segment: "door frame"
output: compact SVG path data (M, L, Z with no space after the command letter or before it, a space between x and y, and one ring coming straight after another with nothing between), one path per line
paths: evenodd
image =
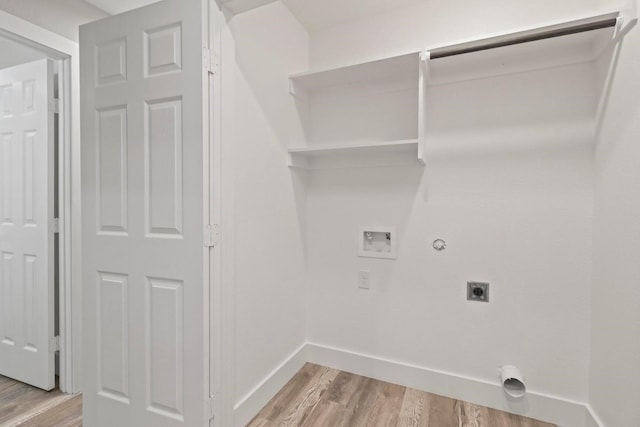
M66 393L79 393L81 389L80 362L81 358L81 315L82 309L81 280L81 243L80 164L79 76L79 47L77 43L6 12L0 10L0 35L20 42L32 48L39 50L58 63L60 72L59 85L60 108L59 113L58 166L59 240L58 248L59 258L58 266L59 288L59 328L60 356L59 388Z

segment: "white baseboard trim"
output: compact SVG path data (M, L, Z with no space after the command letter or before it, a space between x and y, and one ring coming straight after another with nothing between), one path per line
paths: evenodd
M605 425L602 421L597 415L594 409L588 404L585 405L586 412L585 419L586 417L585 427L605 427Z
M524 399L516 400L507 397L498 381L492 383L395 361L314 343L307 343L306 354L309 362L342 370L364 376L430 392L436 394L453 398L557 424L560 427L593 427L585 422L585 415L590 413L583 403L568 400L529 391Z
M234 425L237 427L245 427L249 422L304 365L307 361L306 344L303 344L270 373L251 391L234 405Z

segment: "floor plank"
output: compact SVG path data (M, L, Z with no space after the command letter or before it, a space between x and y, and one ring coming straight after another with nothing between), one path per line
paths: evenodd
M47 392L11 379L12 384L6 385L2 388L0 395L0 425L4 425L10 420L24 413L31 411L50 400L63 394L58 390Z
M457 401L452 399L437 395L431 394L428 397L430 401L429 410L429 422L431 426L450 427L459 427L459 418L456 406Z
M269 407L264 410L261 414L261 418L266 421L274 421L280 419L291 403L297 401L313 377L320 369L319 365L306 364L276 395L271 401Z
M459 401L441 396L307 363L247 426L250 427L296 426L309 427L516 427L555 427L554 425L484 407L468 402Z
M398 427L429 427L429 420L430 400L427 393L416 390L415 389L407 388L405 392L399 415Z
M292 427L301 426L320 400L322 395L337 375L338 371L333 369L321 367L310 380L308 385L297 401L292 402L287 413L281 422L281 426Z
M350 418L350 411L340 404L323 398L314 408L302 426L320 426L318 425L337 427L350 427L348 421Z
M58 427L78 427L82 426L82 397L78 395L67 400L63 403L39 415L28 420L18 425L21 427L49 427L53 426Z
M377 387L375 404L369 414L366 425L373 427L397 427L399 420L399 409L401 408L406 388L398 385L384 382L380 382Z
M51 391L45 391L0 375L0 426L5 427L27 426L32 427L76 427L81 426L82 400L80 396L73 396L64 394L58 389Z

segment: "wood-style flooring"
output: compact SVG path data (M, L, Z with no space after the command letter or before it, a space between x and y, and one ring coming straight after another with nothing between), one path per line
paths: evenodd
M0 375L0 426L5 427L78 427L82 425L82 400L80 395L74 396L64 394L57 389L47 392Z
M306 364L249 424L248 427L379 427L554 427L554 425L456 400L312 364ZM0 427L82 427L82 397L65 395L58 390L46 392L5 377L0 376Z
M247 426L250 427L273 427L277 426L306 427L401 427L555 427L551 424L456 400L312 364L306 364Z

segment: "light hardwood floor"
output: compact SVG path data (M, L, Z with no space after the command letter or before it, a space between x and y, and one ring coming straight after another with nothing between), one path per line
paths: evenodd
M306 364L249 424L248 427L378 427L530 427L555 427L550 424L412 389L312 364ZM82 427L82 396L67 396L58 391L46 392L0 376L0 427Z
M250 427L300 426L309 427L397 427L554 427L554 425L479 406L471 403L459 401L428 393L312 364L306 364L247 426Z
M63 394L57 389L47 392L0 375L0 426L5 427L78 427L82 425L82 403L81 396L72 396Z

